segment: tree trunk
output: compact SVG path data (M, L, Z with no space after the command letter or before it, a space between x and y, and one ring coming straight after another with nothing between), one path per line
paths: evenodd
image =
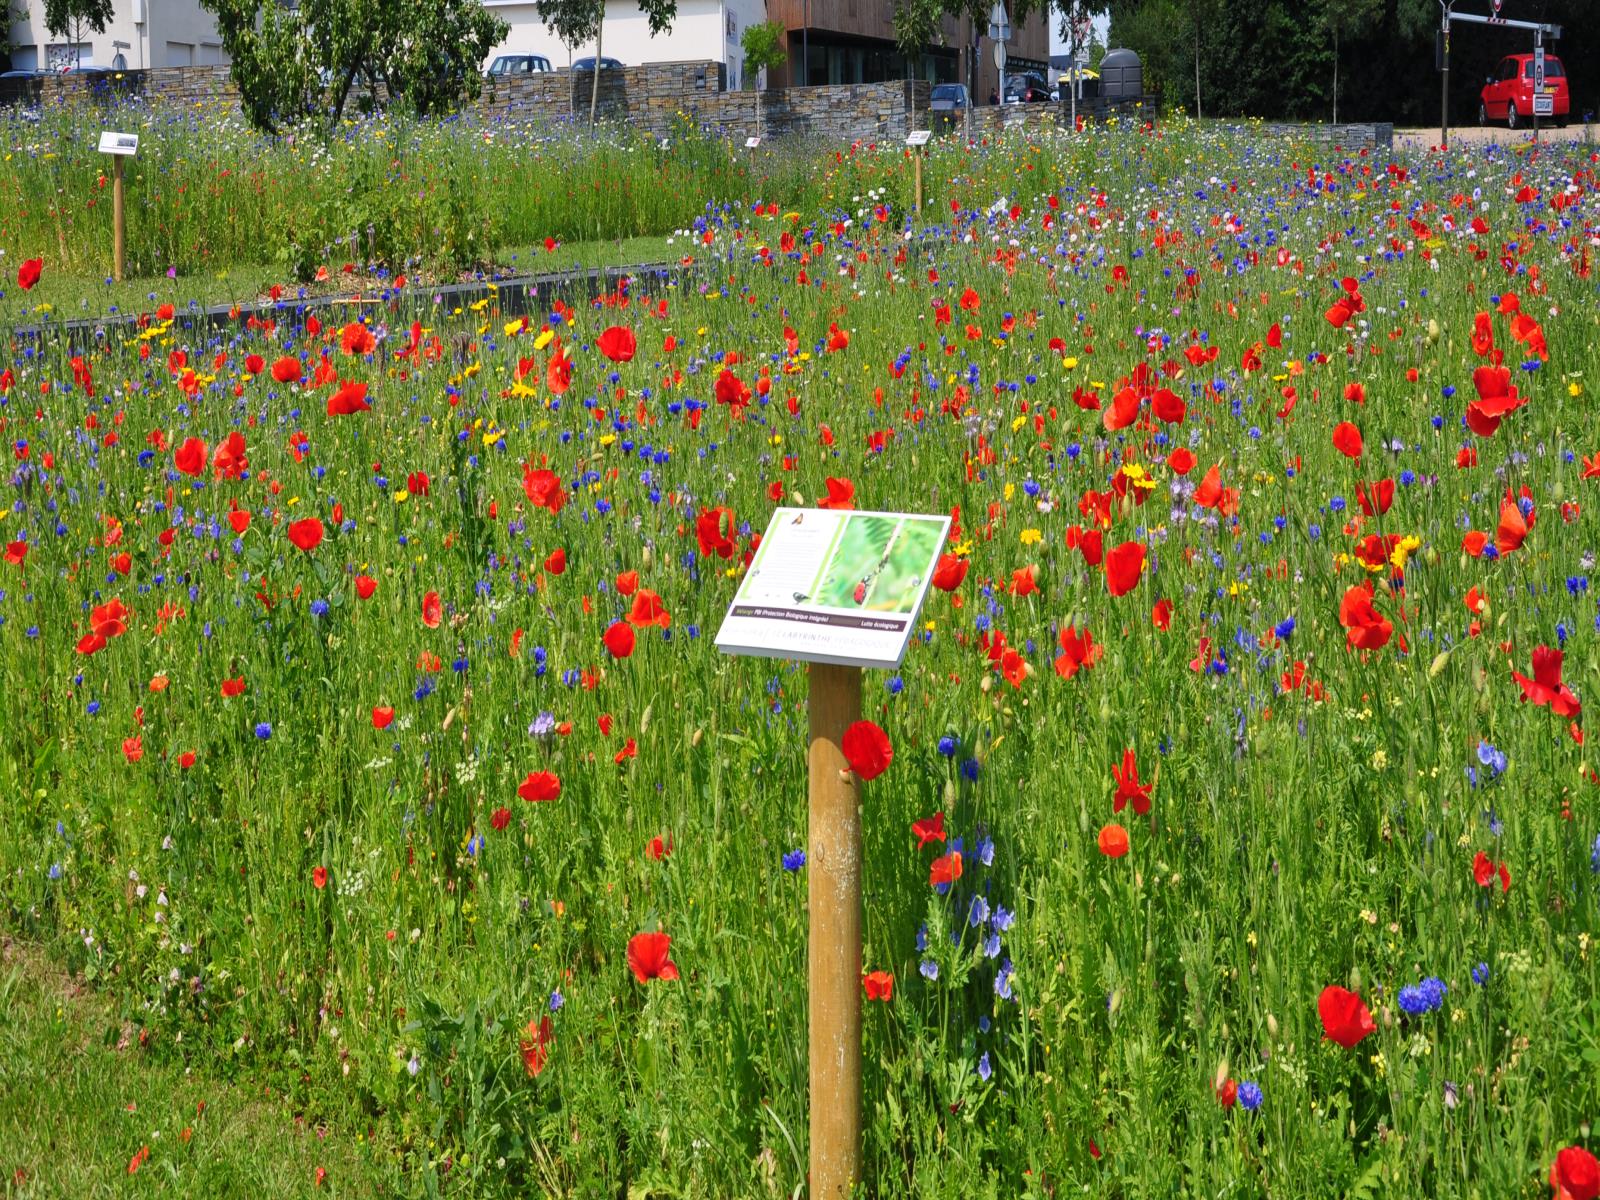
M590 122L591 129L595 128L597 117L598 93L600 75L603 32L604 9L602 5L600 24L597 28L596 39L596 52L591 91Z
M1333 124L1338 125L1338 73L1339 59L1338 54L1339 44L1338 28L1335 24L1334 33L1333 79Z

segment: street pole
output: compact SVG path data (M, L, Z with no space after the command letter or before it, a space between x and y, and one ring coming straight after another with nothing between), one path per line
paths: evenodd
M841 749L844 734L861 716L861 669L813 662L810 668L809 721L809 1007L810 1196L817 1200L848 1200L860 1176L862 963L861 829L856 780Z
M801 86L809 86L809 10L810 0L805 0L804 9L804 23L802 33L802 53L803 61Z

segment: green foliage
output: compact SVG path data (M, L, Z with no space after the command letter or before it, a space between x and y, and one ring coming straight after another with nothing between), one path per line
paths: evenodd
M787 53L784 46L784 25L776 21L765 21L746 25L741 35L740 44L748 77L754 80L756 72L763 70L774 70L787 62Z
M380 97L418 116L443 112L477 95L481 87L480 65L491 47L505 36L508 26L476 0L304 0L293 8L271 0L201 0L215 17L245 113L256 128L273 133L315 117L328 132L337 126L358 82L374 103Z
M45 27L52 35L66 39L75 46L82 42L87 31L103 34L114 15L114 0L45 0ZM0 10L0 17L6 14Z

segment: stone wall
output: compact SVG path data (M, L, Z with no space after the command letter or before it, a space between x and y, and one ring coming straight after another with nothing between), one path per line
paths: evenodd
M773 89L763 92L726 90L726 69L717 61L648 64L600 72L597 115L603 123L626 126L654 137L668 136L686 124L741 141L758 132L765 138L805 137L836 143L904 138L909 129L940 127L928 109L930 85L925 81ZM137 99L183 106L239 103L227 67L192 67L0 81L0 104L57 104ZM586 123L594 80L593 72L562 70L487 81L475 108L484 118L547 119L553 123ZM974 134L980 135L1017 125L1033 131L1066 120L1054 104L973 109Z

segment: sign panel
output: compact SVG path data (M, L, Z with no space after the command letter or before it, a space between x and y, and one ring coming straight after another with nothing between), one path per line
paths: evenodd
M793 659L847 666L897 668L902 660L951 524L948 517L897 513L778 508L717 634L716 644L723 653Z
M100 153L113 155L130 156L136 155L139 142L138 134L111 132L103 132L100 137L98 149Z
M746 138L745 147L751 149L758 148L762 139L757 136L750 136Z
M917 147L924 146L928 144L931 138L931 130L916 130L910 132L907 137L906 142L907 146Z
M1543 90L1545 82L1545 73L1546 67L1544 46L1540 45L1535 47L1534 56L1534 87L1536 92Z
M1007 53L1006 44L1002 41L996 41L993 45L993 60L997 70L1004 71L1007 61Z
M1534 105L1533 112L1535 116L1553 116L1553 105L1554 97L1548 94L1540 93L1533 96Z

